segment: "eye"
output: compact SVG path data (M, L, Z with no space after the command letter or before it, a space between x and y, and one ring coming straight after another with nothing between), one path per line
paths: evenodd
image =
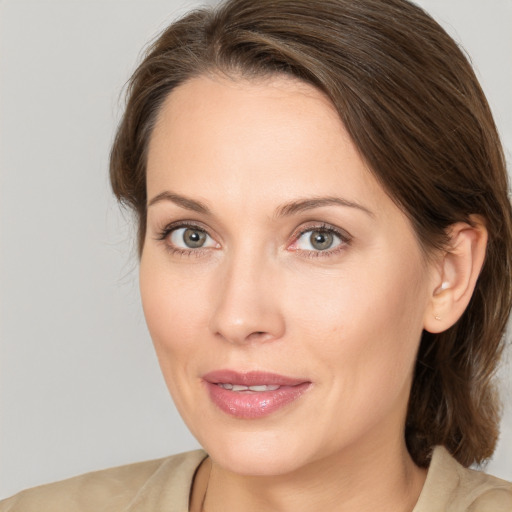
M198 249L210 247L217 247L218 244L207 234L207 232L197 227L189 226L179 227L173 229L168 232L168 240L173 247L180 249Z
M300 239L302 244L306 245L305 250L317 250L322 251L330 249L340 243L340 241L336 239L335 235L331 232L316 230L310 231L302 235Z
M350 241L350 237L341 233L334 229L329 227L316 227L309 229L303 230L297 237L295 241L290 248L292 250L314 253L326 253L326 255L336 251L336 249L340 249Z

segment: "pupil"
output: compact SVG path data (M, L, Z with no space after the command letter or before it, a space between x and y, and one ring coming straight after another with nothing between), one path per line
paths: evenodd
M201 247L204 243L206 238L206 234L200 231L191 229L186 229L184 232L183 237L185 244L190 248L197 248Z
M325 250L332 246L333 240L333 236L331 233L319 231L315 231L311 233L310 239L311 245L318 250Z

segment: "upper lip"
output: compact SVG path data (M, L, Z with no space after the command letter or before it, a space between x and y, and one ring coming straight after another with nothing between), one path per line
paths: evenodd
M227 383L248 386L267 385L294 386L308 382L311 382L306 379L291 377L269 372L257 371L240 372L227 369L222 369L209 372L202 376L203 380L213 384Z

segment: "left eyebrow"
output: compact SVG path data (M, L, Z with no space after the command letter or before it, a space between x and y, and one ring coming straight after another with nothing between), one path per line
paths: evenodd
M362 211L373 218L375 215L371 210L355 202L337 197L321 197L315 198L299 199L283 205L278 208L275 213L276 218L292 215L313 209L328 206L338 206L354 208Z

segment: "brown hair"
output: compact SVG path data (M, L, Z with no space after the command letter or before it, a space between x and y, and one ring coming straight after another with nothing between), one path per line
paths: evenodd
M442 444L465 466L482 461L492 455L498 435L499 407L492 380L503 346L503 334L511 306L512 215L503 153L489 107L472 69L459 47L426 12L404 0L229 0L216 8L193 11L167 28L152 45L129 83L126 110L112 148L110 170L113 189L119 200L133 208L139 220L139 252L143 247L146 225L146 200L145 171L148 142L161 105L173 88L199 74L214 72L247 77L286 73L316 86L330 98L361 154L383 187L411 220L424 251L443 247L447 226L460 221L469 222L471 213L484 217L489 235L486 259L471 301L462 318L451 329L439 334L424 333L420 345L405 429L407 446L417 465L427 466L433 445Z

